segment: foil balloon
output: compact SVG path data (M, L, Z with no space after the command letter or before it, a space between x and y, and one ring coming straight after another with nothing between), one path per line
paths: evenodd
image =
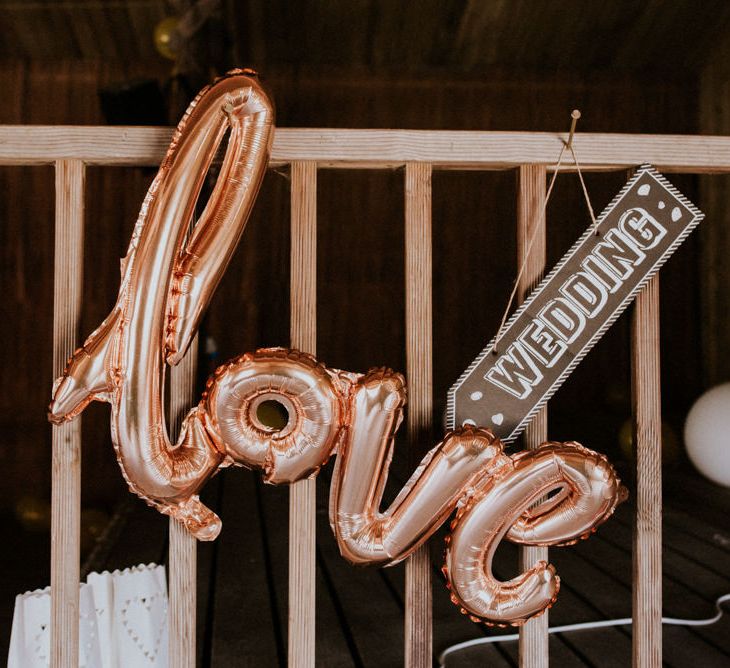
M512 542L531 546L569 545L586 538L613 513L616 503L626 498L626 490L620 484L606 458L575 443L546 443L538 449L495 459L491 475L484 476L470 491L469 496L457 513L448 536L445 563L442 570L446 577L453 602L476 621L483 620L498 624L520 625L551 606L557 597L560 582L553 566L541 560L525 572L507 582L499 582L491 572L492 560L501 539L506 536ZM553 497L533 507L547 492L557 492Z
M201 539L216 537L220 527L219 519L197 499L196 493L225 459L205 430L204 415L194 409L185 419L177 445L170 444L164 417L164 387L165 361L176 364L190 344L201 317L237 245L266 170L273 133L273 106L251 71L230 72L196 97L178 126L167 153L143 203L122 268L122 280L118 299L110 315L76 352L55 387L49 414L54 423L74 417L92 400L109 401L112 406L112 437L121 469L131 489L160 510L177 518ZM188 239L188 232L205 175L227 130L231 132L219 176L207 204Z
M454 602L473 618L497 624L520 624L553 604L560 583L553 567L541 562L511 581L499 582L490 571L492 558L501 538L527 545L565 545L587 536L612 514L624 491L607 459L575 443L549 443L536 450L509 456L491 431L468 426L450 433L429 452L387 510L381 507L396 435L407 399L403 376L383 367L362 374L328 368L308 354L281 348L268 348L245 354L220 367L209 381L201 401L185 418L176 445L170 442L164 418L165 368L180 361L198 328L201 318L241 236L266 168L273 132L273 106L252 72L237 69L201 92L183 118L142 207L122 269L120 295L110 315L73 356L55 387L48 417L56 423L75 418L93 399L110 402L112 438L122 472L131 490L160 511L180 521L200 540L214 540L222 522L197 496L206 481L222 467L233 465L261 470L267 483L286 484L315 475L333 454L337 454L330 495L330 522L342 556L353 564L392 565L404 559L427 540L454 513L444 569ZM230 134L219 176L205 209L189 233L194 209L206 173L227 130ZM274 427L260 417L266 402L277 402L287 419Z
M219 368L208 384L201 406L207 429L219 451L225 453L227 462L261 470L268 483L291 483L317 473L332 453L346 424L346 408L337 386L340 373L330 371L309 355L285 349L263 349L254 354L247 354ZM259 419L258 408L264 401L277 401L289 417L281 429L272 428Z
M490 431L468 426L450 433L427 454L387 511L380 508L393 448L393 440L405 402L404 378L387 370L375 370L357 379L349 390L349 427L340 442L330 496L330 521L342 555L351 563L391 565L403 560L428 539L458 507L451 529L443 571L452 594L452 601L475 620L504 625L519 625L553 605L560 584L553 567L541 561L512 581L499 582L491 572L491 560L502 537L524 545L568 545L588 536L609 517L627 494L606 458L575 443L548 443L536 450L506 456L502 443ZM553 491L547 501L539 501Z

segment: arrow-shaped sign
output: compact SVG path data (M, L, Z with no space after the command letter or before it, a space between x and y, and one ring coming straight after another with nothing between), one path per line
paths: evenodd
M602 213L596 224L587 230L510 319L498 341L492 340L448 391L447 428L467 424L488 427L506 443L515 439L535 414L550 398L593 346L700 221L704 215L651 166L641 167Z

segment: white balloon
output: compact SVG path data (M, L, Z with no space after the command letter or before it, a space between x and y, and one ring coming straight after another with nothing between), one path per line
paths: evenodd
M686 420L684 434L688 455L693 464L702 474L715 483L730 487L730 383L725 383L709 390L698 399L691 409Z

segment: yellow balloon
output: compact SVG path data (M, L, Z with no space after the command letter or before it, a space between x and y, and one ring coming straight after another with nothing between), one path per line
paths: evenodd
M167 17L161 21L155 26L153 38L155 47L159 54L170 60L176 60L177 56L176 32L179 22L178 17Z

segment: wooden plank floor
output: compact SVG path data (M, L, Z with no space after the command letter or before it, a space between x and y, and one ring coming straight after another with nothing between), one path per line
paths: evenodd
M288 491L262 484L258 473L242 470L227 470L210 483L203 497L223 517L224 529L217 542L199 545L198 602L198 665L216 667L286 665ZM318 482L317 622L317 666L390 667L403 665L403 566L386 569L352 567L341 559L328 525L327 508L329 474L326 469ZM715 598L730 589L730 491L711 485L695 474L668 474L665 493L664 548L664 611L669 616L699 618L713 615ZM627 503L591 539L571 548L552 550L550 556L562 578L561 592L549 618L553 625L631 615L631 507ZM97 548L92 570L111 569L166 559L167 520L130 496L108 541ZM551 662L561 666L628 666L631 654L631 628L627 626L550 636ZM730 665L730 614L712 627L664 627L665 666L700 666L711 668ZM2 653L7 651L14 593L44 584L48 572L40 557L47 557L47 539L20 531L17 548L6 555L1 599ZM502 632L471 623L451 604L440 574L442 534L430 541L434 565L434 639L436 655L455 642ZM447 660L447 667L517 666L516 641L465 650ZM517 551L511 544L501 546L494 567L499 578L516 574Z

